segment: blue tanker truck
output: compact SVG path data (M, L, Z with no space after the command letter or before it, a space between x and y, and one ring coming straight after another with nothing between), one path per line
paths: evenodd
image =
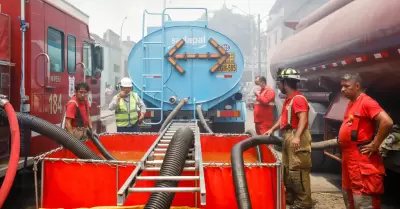
M139 94L146 104L148 109L145 121L141 126L142 131L158 131L170 119L190 120L195 118L203 121L203 132L232 133L243 133L245 128L246 108L240 88L239 82L243 74L244 68L244 58L239 48L232 40L220 33L208 28L208 17L206 8L167 8L161 13L152 13L145 11L143 15L142 39L132 48L128 61L128 73L133 82L135 92ZM171 10L204 10L205 20L189 21L174 21L167 12ZM157 15L161 21L161 27L146 27L146 18Z

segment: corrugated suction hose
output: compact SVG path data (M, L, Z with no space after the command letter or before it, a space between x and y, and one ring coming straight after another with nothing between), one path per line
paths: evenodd
M186 103L187 103L188 99L187 98L183 98L185 99L182 99L179 103L174 109L168 116L163 123L161 127L159 132L162 132L169 123L175 116Z
M184 127L177 130L173 136L171 140L170 144L167 149L163 163L162 163L159 176L181 176L184 168L186 159L188 155L190 147L193 147L194 141L194 134L192 130L188 127ZM174 198L175 192L153 192L150 197L144 208L147 209L169 209L172 204ZM179 181L170 181L160 180L156 182L155 187L177 187Z
M213 133L213 132L207 124L207 122L205 120L202 110L201 105L197 105L196 110L198 116L202 125L208 133Z
M256 150L257 154L258 162L262 163L262 152L260 146L256 146ZM247 131L246 129L245 134L248 134L252 136L252 137L257 136L257 134L255 130L251 129L248 130Z
M252 207L250 198L248 190L247 182L245 174L244 165L243 152L249 149L259 145L266 144L271 144L281 146L283 139L273 136L268 136L262 135L260 136L255 136L239 142L232 147L231 158L232 170L237 204L239 209L251 209ZM316 150L337 147L338 145L336 139L332 139L326 141L316 142L311 144L312 150Z
M118 160L112 156L106 149L102 144L99 139L99 136L91 130L90 130L88 134L90 139L91 139L93 143L103 156L108 160Z
M82 141L78 140L60 127L53 124L37 117L26 114L22 114L17 111L16 115L19 121L20 120L34 131L40 134L48 137L52 140L56 142L72 152L76 156L81 159L87 159L104 160L85 145Z

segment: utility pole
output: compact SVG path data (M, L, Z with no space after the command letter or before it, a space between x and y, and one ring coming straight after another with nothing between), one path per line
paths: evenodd
M258 48L257 46L258 52L258 66L259 76L261 76L261 21L260 14L258 14Z
M120 77L124 77L125 71L124 73L125 68L124 63L125 65L124 59L123 48L124 50L123 45L123 40L122 36L123 26L126 20L127 20L127 16L125 16L123 21L121 25L120 32L120 46L121 52L120 50L121 55L120 66Z
M123 26L126 20L127 20L127 16L125 16L120 28L120 43L122 47L122 40L123 42L122 35Z

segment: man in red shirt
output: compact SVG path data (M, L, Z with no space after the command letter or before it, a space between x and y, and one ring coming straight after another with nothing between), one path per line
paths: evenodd
M258 76L255 81L256 85L260 86L260 91L255 91L254 93L256 97L256 101L254 104L254 121L257 134L260 135L266 132L273 126L274 118L274 104L275 94L274 90L266 85L266 78L263 76Z
M284 171L284 182L286 189L286 200L288 205L292 205L290 209L311 209L312 206L310 178L311 160L311 143L312 139L308 127L308 115L309 109L307 100L297 89L297 84L300 80L300 75L294 68L287 68L278 70L277 85L281 92L286 95L286 98L283 105L281 116L273 127L264 134L268 135L272 135L275 130L279 129L284 132L284 139L282 151L282 160Z
M388 135L393 124L392 120L376 101L362 92L361 79L360 74L346 74L341 79L342 92L350 101L345 112L344 119L339 132L338 142L342 151L342 185L344 201L347 209L365 208L380 209L380 196L383 192L383 178L385 171L383 163L378 151L381 144ZM380 126L376 135L374 134L376 125Z
M65 126L68 132L74 136L79 139L83 139L87 138L87 133L88 129L92 130L92 122L90 117L89 106L87 98L88 92L91 90L88 84L84 82L80 82L75 87L75 94L67 104L66 109L66 120Z

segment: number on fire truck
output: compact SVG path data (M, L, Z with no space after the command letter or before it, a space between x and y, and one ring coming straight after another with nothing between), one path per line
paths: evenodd
M49 97L49 110L50 114L57 114L59 111L60 115L62 111L62 96L60 93L59 95L55 94L50 94Z

